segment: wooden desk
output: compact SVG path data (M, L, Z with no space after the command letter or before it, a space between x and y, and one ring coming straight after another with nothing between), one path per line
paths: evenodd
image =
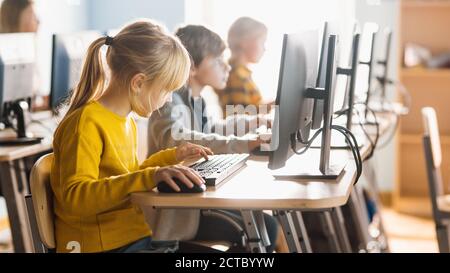
M268 162L265 158L257 157L251 157L247 162L247 166L230 178L230 180L217 188L209 188L206 192L197 194L162 194L155 192L144 192L132 194L132 201L141 206L164 208L185 208L188 203L190 208L239 209L289 210L294 209L322 209L341 206L347 202L356 174L356 169L352 160L346 166L344 175L339 182L331 181L275 180L267 166ZM304 157L310 158L320 158L319 150L311 150L311 152L301 156L295 155L289 159L289 164L298 164L298 168L302 167L300 163L304 162ZM332 158L338 157L342 160L350 160L348 151L332 151Z
M347 161L344 174L340 181L313 181L275 180L267 166L267 158L252 156L247 163L247 167L238 172L223 185L215 189L208 189L205 193L193 194L160 194L156 192L149 192L135 193L131 195L132 201L144 210L149 209L189 208L204 209L235 209L247 211L272 210L317 210L335 208L342 206L348 202L355 181L356 169L351 153L346 150L331 150L331 163ZM299 156L295 155L289 159L287 165L293 164L300 168L307 166L311 168L311 162L318 165L320 150L310 149L305 155ZM380 135L386 134L391 125L391 116L387 115L380 120ZM367 145L361 149L361 154L364 158L371 152L371 147ZM375 126L369 125L367 127L375 132ZM355 209L359 209L355 204Z
M302 225L294 221L293 215L289 215L290 211L313 210L332 210L345 204L348 199L355 180L356 170L355 165L347 150L334 150L332 154L332 159L347 163L344 173L339 181L312 181L290 180L275 180L267 166L267 157L251 157L247 162L247 166L230 177L229 181L216 188L208 189L205 193L193 194L160 194L156 192L147 192L135 193L131 195L132 202L140 206L143 211L149 211L155 209L177 208L182 209L190 208L201 209L228 209L241 210L247 232L251 237L250 248L259 252L264 252L265 250L261 242L261 234L265 234L265 228L259 229L255 220L262 210L268 210L281 211L280 221L285 232L290 236L287 240L290 250L294 252L302 252L298 233L302 232L293 227ZM315 169L319 167L320 150L310 150L307 154L300 156L295 155L288 160L287 165L293 165L299 168L310 168L313 161ZM342 219L338 216L332 218L333 224L342 226ZM339 238L343 238L344 229L335 227L341 231Z
M350 153L346 150L331 150L331 162L338 161L348 161L344 175L340 181L301 181L275 180L267 166L268 162L266 157L251 156L247 163L247 167L233 176L224 185L217 188L209 188L206 192L199 194L161 194L153 192L134 193L131 200L142 206L153 206L163 208L184 208L189 203L191 208L210 208L235 209L241 205L246 208L251 209L257 208L270 209L315 208L325 208L343 205L347 201L356 173L356 168ZM300 168L306 164L310 167L318 166L319 158L319 150L312 149L302 156L294 155L288 160L287 165L296 165ZM390 118L380 122L380 136L390 130ZM370 151L371 147L367 145L361 149L361 155L367 155ZM367 125L375 131L375 126Z
M38 124L30 124L27 129L37 136L45 137L42 143L33 145L0 147L0 187L6 202L13 243L15 253L29 252L33 252L33 248L29 220L25 200L25 196L30 194L29 183L26 168L25 159L46 152L50 152L52 148L52 135L49 130ZM16 134L10 129L0 131L0 138L13 136ZM38 113L38 118L47 117L51 117L50 112Z

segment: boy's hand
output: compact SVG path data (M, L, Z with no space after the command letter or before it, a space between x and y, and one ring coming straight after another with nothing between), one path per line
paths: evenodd
M248 143L248 150L251 152L260 147L262 144L269 143L269 141L264 140L259 137L257 137L257 138L253 140L249 140Z
M158 184L161 183L167 183L171 188L177 192L181 190L173 179L173 178L177 178L189 188L191 188L195 185L193 183L197 184L198 186L202 186L205 182L197 172L187 167L179 165L174 166L162 167L157 170L154 174L153 180Z
M262 126L266 126L267 128L271 128L272 126L272 121L271 117L267 114L259 114L255 116L254 116L249 119L248 125L247 132L253 132L257 129Z
M208 160L208 155L213 155L213 153L211 149L203 146L190 143L187 142L177 147L176 152L176 160L180 162L182 161L191 160L197 160L201 158L202 157L206 160Z

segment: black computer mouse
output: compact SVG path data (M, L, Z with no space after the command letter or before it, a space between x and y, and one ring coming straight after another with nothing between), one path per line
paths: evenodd
M206 186L205 185L199 186L198 185L193 183L194 184L193 188L189 188L182 182L177 178L173 178L173 179L180 189L182 191L178 192L177 192L173 189L166 183L165 182L161 182L157 184L157 188L160 193L200 193L205 191L206 190Z

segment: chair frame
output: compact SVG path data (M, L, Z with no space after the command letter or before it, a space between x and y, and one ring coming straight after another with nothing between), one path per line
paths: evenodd
M439 156L432 152L438 150L439 153L441 149L433 149L433 143L440 143L438 142L433 142L432 135L429 131L429 126L427 116L430 112L435 115L434 109L430 108L423 108L422 112L424 120L425 132L423 138L423 146L424 150L427 174L429 190L431 199L433 215L438 243L440 253L450 253L450 212L442 211L439 207L438 202L438 198L444 195L441 170L440 167L442 162L436 162L435 158L437 156L441 157L441 153Z

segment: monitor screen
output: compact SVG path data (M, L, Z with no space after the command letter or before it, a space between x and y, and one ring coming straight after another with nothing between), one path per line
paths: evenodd
M292 155L291 146L291 138L296 135L299 130L308 136L311 124L312 99L305 98L305 93L308 87L314 87L317 79L318 41L318 31L314 30L293 34L284 34L283 47L276 103L277 107L272 132L271 152L269 162L269 168L276 169L283 167L287 159Z
M55 34L53 37L53 51L52 70L51 93L51 106L54 110L61 104L67 100L71 92L77 86L80 77L85 56L89 47L92 42L101 36L101 33L94 31L87 31L68 34Z

